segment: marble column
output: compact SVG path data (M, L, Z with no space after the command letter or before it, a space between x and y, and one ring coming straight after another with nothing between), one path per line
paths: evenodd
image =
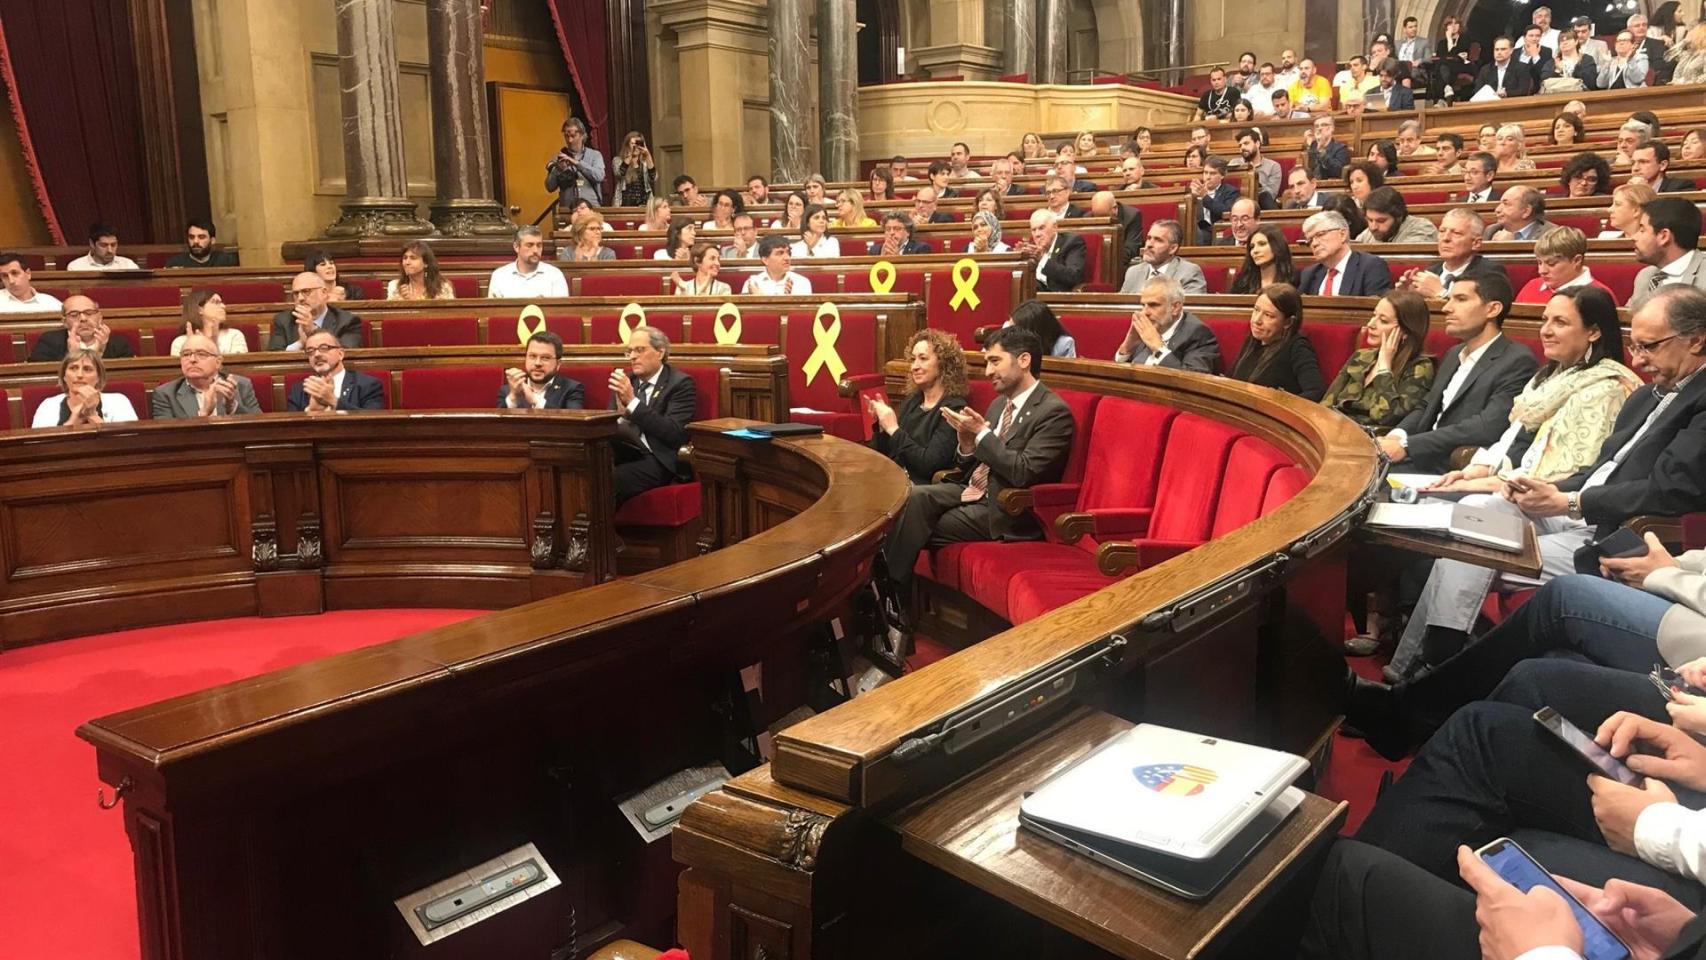
M1005 0L1007 11L1004 35L1004 71L1008 74L1031 74L1036 68L1036 56L1037 0Z
M484 83L482 14L478 0L427 0L427 17L434 154L437 193L429 217L444 236L508 236L516 229L494 198L494 181Z
M843 0L817 0L819 72L818 93L819 140L818 169L829 181L850 181L859 179L857 26L854 3Z
M1067 0L1037 0L1036 25L1036 68L1032 78L1034 82L1049 84L1063 84L1067 82Z
M345 161L346 197L339 220L326 230L326 237L338 238L369 236L420 236L434 233L433 225L417 217L415 204L408 197L402 147L393 0L334 0L337 32Z
M774 165L772 178L779 182L800 183L811 173L806 124L811 112L807 74L808 54L808 31L803 0L769 0L769 76L771 147Z

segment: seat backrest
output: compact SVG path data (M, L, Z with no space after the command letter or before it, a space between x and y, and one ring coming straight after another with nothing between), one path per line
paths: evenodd
M930 276L926 301L927 325L948 331L958 338L962 346L968 349L975 348L975 330L981 326L1000 326L1010 317L1014 304L1012 300L1012 269L978 268L976 279L968 287L974 296L959 297L953 264L944 263L929 267ZM893 291L903 290L898 275ZM859 279L867 289L870 279L866 276ZM847 277L849 288L853 287L854 275Z
M590 314L589 342L595 344L620 344L625 342L620 332L621 308L605 309ZM644 324L660 330L673 342L684 341L682 315L679 311L654 308L644 318ZM630 327L641 325L641 321L631 317L629 321Z
M742 311L738 343L750 345L781 344L781 313L774 311ZM714 310L693 313L690 337L685 338L685 342L702 343L716 343L716 314Z
M1094 313L1066 314L1059 318L1062 326L1073 336L1078 358L1087 359L1112 360L1130 327L1131 320L1128 314Z
M463 299L474 299L480 297L480 277L470 275L459 275L448 278L456 298Z
M1164 540L1204 541L1210 536L1229 454L1234 443L1245 434L1236 427L1189 413L1180 413L1168 433L1148 537Z
M385 347L472 345L479 343L479 325L476 317L434 317L395 318L384 320L381 326L381 337Z
M1109 397L1096 406L1088 434L1088 442L1077 509L1154 507L1166 440L1178 411L1168 407L1127 398Z
M1062 482L1077 482L1083 478L1095 413L1101 399L1100 395L1074 390L1061 389L1056 392L1067 405L1072 414L1074 423L1073 443L1062 478Z
M655 296L669 293L670 278L653 274L598 270L578 275L578 295L586 297L625 296Z
M405 370L401 372L402 409L490 409L495 407L499 389L503 383L502 368L494 367L431 367Z
M1273 474L1288 466L1294 466L1291 459L1267 441L1255 436L1244 436L1235 442L1229 454L1221 491L1213 519L1212 534L1217 537L1226 534L1255 520L1262 514L1263 506Z
M1594 278L1609 287L1617 303L1626 305L1633 295L1635 280L1644 265L1637 262L1596 262L1589 265Z
M720 367L708 364L694 364L675 367L693 380L696 392L696 405L693 420L710 420L720 416Z
M783 352L788 361L790 402L795 406L823 411L851 411L856 398L841 397L838 382L827 364L814 364L813 359L820 351L818 328L829 332L833 323L827 315L820 323L817 318L818 305L810 304L788 313ZM877 343L875 314L870 311L846 311L841 313L840 335L832 342L847 374L881 373L881 365L872 346ZM812 365L813 373L808 382L807 365Z
M1281 467L1271 477L1262 501L1261 512L1264 516L1283 505L1304 488L1309 482L1309 474L1302 468L1294 465Z
M271 304L287 302L286 284L282 282L266 281L262 282L230 282L211 284L211 289L215 290L226 304ZM376 294L382 297L384 292L382 284Z
M250 380L262 413L272 413L275 409L272 392L273 378L270 374L246 374Z
M1086 267L1084 277L1084 282L1104 282L1103 255L1103 244L1109 239L1109 235L1098 232L1085 232L1079 234L1086 244Z
M1322 376L1330 384L1361 343L1361 327L1344 324L1315 324L1307 328L1306 335L1317 355Z
M575 380L582 384L584 389L584 404L586 409L603 410L609 408L610 398L608 379L611 374L612 366L608 364L574 364L566 363L559 367L559 375Z
M1221 359L1220 368L1221 372L1230 370L1250 332L1250 325L1247 320L1222 317L1209 317L1203 321L1214 334L1218 343Z
M83 293L93 299L104 309L168 306L178 306L181 301L177 286L145 282L103 284L85 288Z
M1507 260L1503 262L1509 277L1512 291L1520 291L1527 284L1538 276L1538 266L1531 258L1521 260Z

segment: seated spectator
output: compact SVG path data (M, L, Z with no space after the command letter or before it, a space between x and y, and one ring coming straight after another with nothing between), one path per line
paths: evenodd
M1537 276L1526 284L1516 298L1517 303L1547 303L1554 295L1585 286L1593 286L1602 290L1615 301L1615 297L1609 287L1594 278L1585 263L1587 240L1582 232L1572 227L1558 226L1541 235L1534 246L1538 270Z
M400 257L399 276L388 282L386 290L386 300L455 299L455 293L449 280L442 275L435 256L430 246L419 240L405 242Z
M1498 172L1504 173L1509 172L1535 170L1535 164L1526 154L1526 136L1520 124L1511 123L1502 125L1498 129L1495 141L1494 155Z
M1376 167L1383 178L1389 178L1402 175L1400 171L1396 145L1393 141L1382 139L1371 144L1365 160Z
M1445 306L1445 332L1460 342L1446 352L1425 404L1413 411L1377 442L1392 463L1407 463L1406 471L1444 474L1456 447L1488 445L1496 441L1507 425L1513 400L1538 365L1528 348L1500 335L1513 296L1508 280L1501 273L1485 272L1463 274L1452 281Z
M609 260L617 259L615 249L602 246L602 238L607 223L598 211L589 209L576 214L571 220L569 230L569 244L559 252L560 259L571 262Z
M693 246L690 256L695 272L689 281L675 276L675 294L683 296L728 296L732 293L729 284L717 279L720 269L721 254L719 248L712 242L699 242Z
M1329 113L1315 117L1309 130L1304 133L1305 152L1303 165L1315 180L1339 179L1350 159L1348 146L1335 138L1335 121Z
M1293 166L1288 178L1288 193L1283 205L1283 209L1316 209L1321 207L1326 197L1330 195L1320 191L1316 180L1303 165Z
M173 351L180 359L181 377L158 386L153 390L150 402L152 419L182 419L260 413L261 408L251 382L247 377L222 372L222 358L214 340L197 332L179 338L181 349Z
M1185 162L1185 169L1193 171L1200 171L1204 162L1211 154L1208 145L1192 143L1187 149L1184 156Z
M1612 172L1609 163L1597 153L1592 151L1583 151L1572 156L1561 169L1559 180L1569 198L1577 198L1600 195L1609 195L1611 191Z
M967 253L998 253L1007 252L1010 248L1001 239L1000 221L995 214L988 211L980 210L973 214L972 223L972 239L967 249Z
M898 155L890 159L888 169L894 183L917 181L917 177L909 175L908 169L909 161L904 157Z
M613 370L608 382L612 409L622 413L615 453L614 498L618 506L642 492L687 479L690 471L678 454L688 439L686 428L696 411L696 388L693 379L668 363L670 343L665 333L653 327L640 325L631 332L627 348L628 368ZM767 236L764 243L783 238Z
M1031 212L1030 221L1030 237L1019 242L1015 249L1021 254L1036 261L1035 274L1038 292L1070 292L1082 284L1086 274L1087 249L1083 238L1076 234L1059 231L1059 219L1045 208Z
M1559 37L1558 57L1552 61L1542 79L1542 92L1560 92L1573 89L1592 90L1598 89L1599 64L1593 56L1582 54L1580 44L1573 32L1566 32ZM1577 130L1572 143L1581 140L1582 130Z
M710 206L711 218L702 224L702 229L732 229L734 215L744 211L744 204L738 193L730 189L724 189L715 192Z
M869 180L869 200L874 201L890 200L895 199L894 192L894 177L887 168L877 167L872 170Z
M1084 168L1076 164L1073 151L1069 148L1063 147L1053 166L1053 173L1069 185L1073 193L1092 193L1099 188L1094 182L1082 178L1077 175L1084 172Z
M1706 127L1690 130L1685 136L1682 142L1680 152L1680 160L1686 163L1697 163L1706 162Z
M1016 163L1011 157L1003 157L995 160L991 165L990 176L992 183L991 189L995 190L1001 197L1026 193L1025 189L1012 181L1015 174Z
M1240 197L1233 202L1227 214L1228 232L1224 235L1213 240L1213 245L1225 245L1246 246L1251 235L1260 224L1260 207L1251 197Z
M1254 294L1267 287L1277 284L1297 285L1298 280L1289 245L1280 227L1272 225L1258 225L1252 229L1245 244L1245 256L1227 291L1234 294Z
M215 230L212 220L199 219L189 222L185 232L185 250L170 257L164 265L168 268L212 268L235 267L239 265L237 256L234 252L215 250L214 245L216 241Z
M761 238L758 248L759 257L764 267L763 271L748 277L741 291L743 295L775 296L780 295L810 295L813 288L807 278L791 271L791 244L785 236L772 234Z
M1597 89L1609 90L1645 87L1650 64L1646 53L1638 48L1632 34L1628 30L1617 33L1614 43L1614 55L1599 66Z
M536 299L551 297L567 297L569 293L568 284L562 272L553 265L543 262L543 236L537 227L525 226L518 229L512 245L516 255L516 259L495 269L488 280L488 298ZM347 346L360 346L345 340Z
M816 204L808 205L800 239L791 244L791 252L795 257L812 258L840 257L839 239L828 235L830 221L827 209Z
M1529 68L1533 75L1534 91L1539 92L1542 80L1551 73L1555 66L1553 54L1556 47L1550 43L1542 45L1542 36L1547 32L1537 24L1527 27L1522 35L1521 42L1514 55L1515 61Z
M1343 79L1336 83L1335 90L1341 104L1353 100L1364 100L1368 94L1379 87L1380 83L1377 74L1369 70L1368 60L1360 55L1353 55L1349 62L1348 69Z
M1480 217L1469 208L1459 207L1449 211L1442 217L1438 228L1437 251L1441 259L1424 268L1410 270L1403 274L1398 285L1416 291L1425 297L1442 298L1447 296L1455 279L1479 273L1495 273L1509 286L1508 273L1502 264L1488 259L1480 253L1485 227Z
M1368 226L1367 220L1357 202L1346 193L1335 193L1327 196L1323 201L1322 210L1328 212L1335 212L1344 218L1351 236L1360 235Z
M866 412L875 424L869 445L904 469L913 484L933 484L935 473L953 467L958 436L951 422L939 412L944 409L960 412L967 406L969 391L965 356L956 338L943 330L928 328L915 332L907 352L910 359L908 394L896 410L884 401L868 400Z
M1432 157L1436 155L1435 149L1422 143L1423 129L1421 121L1412 118L1400 123L1395 138L1398 157L1402 160L1406 160Z
M1367 228L1355 238L1357 243L1437 243L1438 231L1432 222L1423 217L1410 215L1403 197L1395 188L1383 186L1369 193L1363 204L1364 214L1368 222Z
M1246 124L1255 121L1255 111L1248 101L1240 100L1234 107L1230 118L1224 122Z
M947 199L959 196L958 190L951 185L953 177L951 168L947 162L938 160L932 162L927 169L927 182L936 192L938 199ZM808 204L816 202L808 192L807 199ZM820 183L818 192L822 193L822 187ZM808 181L807 187L812 186Z
M1225 159L1217 156L1208 158L1199 177L1191 181L1189 188L1191 195L1196 198L1199 220L1197 226L1198 242L1203 245L1212 244L1214 224L1225 217L1232 204L1240 195L1239 186L1226 180L1228 164Z
M527 340L522 368L507 368L497 396L497 407L513 409L584 409L584 385L575 379L560 375L563 344L558 334L547 331L538 331Z
M1366 100L1370 109L1386 111L1406 111L1415 109L1415 97L1412 89L1403 82L1408 76L1408 71L1405 66L1389 63L1377 71L1378 85L1376 89L1366 94Z
M951 175L954 179L976 178L977 174L970 166L971 147L963 142L955 142L950 149L948 161ZM1092 152L1094 152L1095 138L1091 137Z
M1561 112L1555 116L1549 131L1549 144L1556 146L1573 146L1579 144L1585 137L1585 129L1581 118L1572 113Z
M691 249L696 241L697 225L690 216L678 216L673 219L666 237L665 244L652 255L654 260L664 260L687 261L690 257Z
M1534 239L1554 227L1544 219L1545 209L1545 198L1542 192L1532 187L1518 185L1506 189L1495 209L1495 221L1487 226L1486 239L1497 241L1525 241Z
M672 207L668 196L661 195L655 195L647 202L645 219L638 229L642 231L655 232L667 231L673 219Z
M974 212L986 211L991 213L999 220L1004 218L1005 212L1005 205L1004 196L992 186L984 189L978 193L974 202Z
M1497 160L1489 153L1483 151L1468 155L1461 164L1465 189L1463 193L1454 196L1451 202L1463 204L1494 202L1493 185L1497 169Z
M1033 132L1027 132L1022 137L1019 151L1024 162L1040 161L1046 159L1047 151L1039 135Z
M1228 372L1230 378L1284 391L1314 401L1320 400L1326 388L1314 349L1302 331L1302 299L1296 288L1286 284L1277 284L1263 290L1257 297L1251 313L1250 333Z
M720 251L721 259L746 259L756 255L757 241L757 230L753 215L744 212L735 216L733 223L733 235L731 243L723 246Z
M303 271L313 272L322 277L328 288L327 298L331 302L340 302L348 300L365 300L367 296L364 288L358 284L342 278L335 260L323 250L316 250L305 258Z
M1461 158L1465 143L1461 135L1447 132L1437 135L1434 149L1435 161L1422 169L1421 173L1428 175L1462 175L1463 167Z
M914 195L914 204L911 216L915 225L952 222L954 218L950 214L937 211L938 196L934 188L927 185L918 189Z
M862 194L856 189L850 188L841 191L836 199L837 216L832 225L841 229L854 228L859 229L876 228L877 222L866 213Z
M1193 114L1192 120L1219 119L1224 120L1231 117L1233 108L1241 99L1241 91L1228 84L1226 72L1222 67L1216 66L1209 71L1210 87L1199 98Z
M1071 203L1072 190L1069 184L1057 174L1049 174L1045 179L1043 191L1045 198L1045 208L1059 219L1072 219L1081 218L1086 214L1085 210Z
M931 248L927 244L914 239L915 226L911 217L904 213L890 210L883 218L883 240L879 243L874 242L868 245L868 255L890 257L904 255L931 253Z
M1299 119L1308 117L1307 111L1293 105L1287 90L1281 89L1275 91L1272 97L1272 109L1271 118L1277 120Z
M1658 193L1693 191L1696 187L1694 181L1669 177L1668 172L1671 156L1669 146L1661 141L1655 140L1634 150L1630 167L1630 181L1648 183Z
M105 224L96 223L90 226L88 237L89 249L88 253L69 262L64 269L71 271L97 271L138 270L138 265L132 260L117 254L119 240L116 231Z
M1701 216L1693 203L1682 198L1658 197L1643 205L1640 222L1632 236L1637 260L1647 265L1637 276L1628 306L1631 314L1637 311L1664 286L1681 285L1706 291L1706 254L1697 249L1700 233Z
M1498 124L1493 123L1485 123L1479 128L1478 141L1478 151L1494 155L1496 145Z
M1322 404L1341 413L1366 429L1383 430L1395 426L1411 413L1422 408L1434 381L1436 368L1434 359L1424 353L1430 313L1425 299L1411 290L1392 290L1382 297L1362 330L1363 346L1352 355L1323 395Z
M1367 197L1373 190L1384 186L1384 175L1377 165L1367 160L1356 160L1347 165L1344 174L1348 194L1360 209L1365 203Z
M287 410L317 415L364 410L383 410L386 406L383 386L380 380L346 366L344 362L345 346L329 329L317 329L307 334L302 349L311 371L311 375L291 386L287 394Z
M71 425L128 422L139 420L135 410L127 397L120 393L105 393L106 370L103 358L98 350L78 347L61 358L58 376L62 394L43 401L36 409L31 428Z
M203 288L192 291L182 301L182 315L184 322L184 333L177 336L170 345L170 355L178 356L186 338L195 335L204 336L213 342L217 351L221 356L248 352L248 344L241 330L225 326L227 314L221 295L210 289Z
M1162 277L1176 281L1186 293L1207 293L1207 284L1201 267L1176 255L1184 237L1182 225L1173 220L1161 220L1149 227L1142 250L1140 262L1134 264L1126 271L1120 292L1126 294L1139 294L1153 277Z
M1272 116L1273 108L1273 97L1278 93L1284 92L1284 86L1278 82L1276 67L1270 62L1264 62L1258 69L1257 74L1244 89L1242 101L1250 105L1255 120L1265 120Z
M113 337L97 303L86 295L74 294L67 297L62 306L63 329L45 331L29 352L28 362L48 362L62 360L70 351L89 350L101 355L103 359L129 358L134 355L129 341L122 337Z
M1131 142L1137 147L1139 156L1149 152L1152 147L1153 132L1149 127L1140 125L1134 129Z
M1631 118L1620 127L1616 139L1617 150L1612 160L1614 166L1627 166L1632 163L1635 150L1651 141L1656 135L1653 127L1643 121Z
M672 191L679 205L683 207L707 207L706 199L700 192L695 179L690 175L684 173L676 177L672 183Z
M19 254L6 252L0 254L0 280L5 286L0 292L0 313L58 312L63 308L60 299L34 289L30 271Z
M1303 233L1316 261L1303 269L1300 277L1301 289L1307 295L1340 296L1378 296L1392 287L1392 281L1387 264L1380 257L1354 250L1349 245L1348 224L1342 215L1328 210L1309 217L1303 224Z
M1305 59L1298 63L1298 79L1292 83L1287 91L1289 101L1298 108L1312 114L1318 111L1330 111L1332 94L1328 79L1318 74L1313 60ZM1323 179L1330 179L1338 174L1318 173Z
M1039 300L1031 299L1018 305L1003 326L1016 326L1029 331L1037 336L1043 352L1047 357L1071 359L1077 356L1074 338L1066 331L1050 308Z
M357 316L329 303L326 284L319 275L305 272L293 277L291 294L294 305L291 309L277 312L273 318L267 349L297 351L302 350L309 334L319 330L327 330L346 347L362 347L364 335Z
M1613 188L1611 205L1607 208L1606 229L1600 232L1597 239L1618 239L1632 236L1639 225L1642 209L1647 202L1657 198L1657 194L1650 185L1642 183L1626 183Z
M1184 309L1185 291L1176 280L1161 276L1153 276L1137 291L1142 307L1132 314L1132 322L1114 358L1115 362L1154 366L1212 374L1220 369L1221 358L1217 339L1208 327Z
M784 200L784 209L782 217L771 222L770 227L797 233L803 229L803 222L806 208L811 204L802 191L794 191ZM935 191L931 191L933 197Z
M1201 147L1206 155L1211 149L1211 134L1206 126L1197 126L1192 128L1190 132L1189 145L1195 147Z
M1513 43L1509 37L1499 36L1492 42L1492 61L1481 68L1474 83L1474 92L1478 93L1483 89L1489 89L1501 98L1533 95L1538 86L1533 70L1528 66L1517 61L1513 55Z
M1122 267L1136 260L1140 254L1143 240L1142 222L1143 218L1140 209L1119 202L1111 191L1099 190L1092 196L1088 212L1089 217L1113 219L1119 226L1121 238L1120 260Z

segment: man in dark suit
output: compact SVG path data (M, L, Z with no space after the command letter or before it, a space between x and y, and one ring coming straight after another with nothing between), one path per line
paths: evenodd
M1030 219L1030 238L1019 242L1015 247L1016 251L1037 261L1035 272L1038 292L1070 292L1083 283L1086 275L1087 248L1083 239L1075 234L1060 232L1057 216L1045 208L1032 212Z
M1310 129L1305 132L1305 168L1314 180L1330 180L1339 178L1350 159L1348 145L1335 139L1335 122L1331 113L1315 116Z
M985 370L998 394L985 415L970 409L941 411L958 435L956 480L913 487L883 549L887 575L899 607L907 605L916 557L927 547L970 541L1020 541L1040 539L1042 531L1028 510L1016 516L1007 514L995 503L1002 490L1058 481L1063 474L1071 448L1075 425L1068 405L1038 379L1042 366L1043 347L1034 332L1010 325L995 332L984 345ZM904 622L894 623L896 610L890 610L891 627L904 630Z
M331 331L322 329L309 333L302 348L312 372L309 377L291 386L287 395L287 410L294 412L305 412L316 415L361 410L383 410L386 406L383 386L378 379L344 366L344 345Z
M1491 88L1500 98L1532 95L1537 87L1531 68L1516 61L1513 55L1513 43L1509 37L1499 36L1493 42L1493 60L1482 68L1477 76L1474 86L1476 92L1485 87Z
M262 412L251 382L247 377L222 373L222 363L215 340L197 333L185 336L179 355L182 377L155 387L150 400L152 418L156 420L227 416Z
M1089 210L1090 216L1100 218L1114 218L1122 230L1121 263L1122 269L1141 256L1144 240L1144 234L1141 210L1119 203L1112 192L1104 190L1095 193L1092 197Z
M1542 81L1552 73L1554 61L1554 51L1541 43L1541 38L1544 32L1538 25L1532 25L1524 32L1522 47L1516 52L1515 59L1520 63L1530 68L1533 80L1533 90L1539 90Z
M1142 308L1132 314L1132 322L1114 357L1115 362L1154 366L1212 374L1221 368L1221 357L1217 337L1201 320L1184 310L1185 290L1177 281L1166 277L1153 277L1144 284L1139 293Z
M1398 281L1397 286L1414 290L1425 297L1445 298L1456 278L1485 273L1496 273L1508 287L1512 286L1506 269L1501 263L1489 259L1479 253L1487 224L1471 208L1459 207L1448 211L1440 220L1436 244L1440 259L1425 267L1407 271Z
M1497 160L1490 153L1478 151L1464 158L1461 163L1465 189L1463 193L1453 196L1452 202L1465 204L1491 202L1497 199L1494 194L1493 183L1497 169Z
M618 506L642 492L685 479L687 471L678 454L687 441L687 426L696 412L696 388L692 378L668 365L669 341L665 333L652 327L643 326L633 329L627 345L628 368L614 370L609 379L612 409L624 412L621 437L625 442L616 446L615 495Z
M329 303L329 286L318 273L308 271L297 274L292 281L291 294L294 305L292 309L276 313L273 318L267 349L301 351L308 334L321 330L329 331L346 349L364 346L359 317Z
M1303 165L1296 165L1290 171L1286 195L1282 205L1284 209L1320 209L1331 194L1319 190L1317 181Z
M1490 446L1506 430L1513 401L1539 364L1526 347L1500 335L1513 297L1510 282L1496 272L1462 276L1452 283L1445 308L1445 332L1462 342L1446 351L1423 407L1410 413L1378 443L1393 463L1404 463L1406 471L1443 473L1448 469L1451 453L1460 446Z
M915 225L907 214L892 209L883 216L883 241L868 244L868 255L889 257L902 255L931 253L931 248L926 244L914 239Z
M518 409L584 409L584 386L574 379L559 375L563 345L558 335L547 330L532 334L527 343L523 368L510 368L505 371L505 384L500 387L496 405L501 408Z
M1324 211L1309 217L1303 224L1304 236L1316 261L1301 272L1299 291L1306 295L1339 296L1380 296L1393 286L1388 265L1380 257L1354 250L1349 246L1348 225L1343 216L1335 211Z
M1069 185L1074 194L1091 193L1097 190L1098 186L1095 182L1080 178L1077 174L1077 167L1074 153L1068 151L1063 147L1054 164L1053 173Z
M1241 191L1237 185L1226 180L1228 164L1224 157L1212 156L1206 159L1200 177L1190 183L1190 192L1196 199L1198 207L1197 238L1200 245L1210 245L1213 241L1213 225L1226 217L1233 203L1240 197Z
M1631 175L1639 177L1652 186L1656 193L1691 191L1697 188L1693 181L1668 177L1668 171L1671 155L1670 147L1662 141L1655 140L1634 149L1630 168Z
M1058 219L1072 219L1081 218L1087 214L1085 210L1071 203L1072 190L1068 182L1056 174L1049 174L1045 179L1043 191L1045 198L1045 208L1054 214Z
M914 223L919 225L938 223L953 222L953 216L937 210L938 194L934 187L927 185L918 188L914 196L914 208L911 216Z
M29 362L57 362L66 356L69 344L74 340L80 347L96 351L105 359L128 358L134 355L128 340L122 337L113 338L97 303L87 296L78 294L67 297L62 305L63 329L44 332L32 348L28 357Z

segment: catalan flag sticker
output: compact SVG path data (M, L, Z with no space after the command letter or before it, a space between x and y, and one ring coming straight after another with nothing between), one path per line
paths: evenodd
M1139 766L1132 769L1133 775L1141 785L1157 793L1181 797L1198 795L1218 779L1218 774L1206 768L1186 764L1164 763Z

